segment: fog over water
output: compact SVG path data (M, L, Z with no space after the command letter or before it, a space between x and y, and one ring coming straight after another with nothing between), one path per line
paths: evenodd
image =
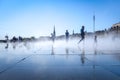
M120 38L113 36L98 36L97 38L97 42L94 42L94 41L93 37L86 37L85 40L78 44L80 38L74 38L70 39L67 43L65 39L60 40L56 40L53 42L48 40L44 41L39 41L27 42L29 41L24 42L0 43L0 80L19 80L23 79L32 80L41 80L39 79L46 80L82 80L119 80L120 74L120 47L119 42L120 44Z

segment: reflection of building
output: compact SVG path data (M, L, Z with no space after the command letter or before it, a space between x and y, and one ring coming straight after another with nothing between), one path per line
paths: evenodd
M51 55L54 55L55 54L54 49L54 47L52 45Z

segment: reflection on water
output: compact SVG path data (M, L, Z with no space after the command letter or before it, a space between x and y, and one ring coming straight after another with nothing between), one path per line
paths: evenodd
M52 46L51 55L54 55L55 54L53 44Z
M93 51L87 51L83 44L82 46L80 45L74 47L67 45L60 45L60 43L58 47L58 44L50 42L46 43L47 44L40 42L31 42L33 43L25 42L22 42L18 43L5 43L7 44L2 43L0 46L0 80L120 80L120 56L119 51L113 52L115 51L101 51L97 49L97 44L94 48ZM53 55L54 57L54 58L52 57Z
M9 45L10 44L6 43L5 49L8 49Z
M85 62L85 52L83 48L81 55L81 63L84 64Z
M67 46L65 49L66 54L66 58L68 58L69 54L69 48Z

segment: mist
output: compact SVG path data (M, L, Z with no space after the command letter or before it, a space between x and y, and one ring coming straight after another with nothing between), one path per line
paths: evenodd
M45 41L40 41L36 42L36 45L39 45L39 47L49 47L53 46L55 48L59 48L59 49L63 48L67 48L77 50L75 51L80 50L80 51L83 50L88 52L92 52L96 50L101 53L104 52L119 51L120 47L119 42L120 44L120 39L117 35L111 34L110 35L98 36L97 37L97 42L94 41L94 36L89 37L87 36L86 35L85 40L81 41L78 45L79 40L81 39L80 37L70 38L68 41L68 42L64 39L60 39L56 40L53 42L49 40Z

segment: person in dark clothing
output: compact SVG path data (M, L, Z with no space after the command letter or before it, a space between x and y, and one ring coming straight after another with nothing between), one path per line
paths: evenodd
M85 35L84 26L82 26L81 31L81 39L78 43L78 44L83 40L85 39Z
M68 42L69 38L69 33L67 29L65 33L66 37L66 42Z

